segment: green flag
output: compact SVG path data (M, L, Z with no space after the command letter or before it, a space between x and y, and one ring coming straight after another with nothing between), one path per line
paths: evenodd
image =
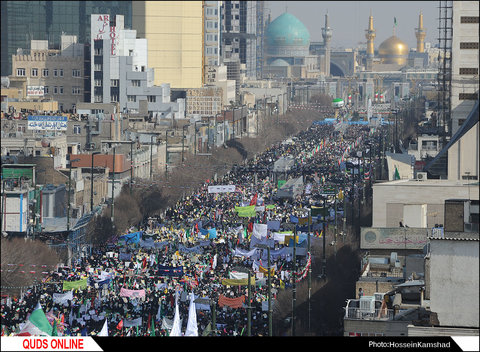
M239 217L254 217L256 216L255 207L254 205L250 206L247 206L243 207L235 206L235 210L238 214Z
M150 336L155 336L155 321L153 316L152 315L152 320L151 327Z
M400 180L400 177L399 172L397 168L397 166L395 166L394 180Z
M57 327L57 322L55 318L54 320L52 332L52 336L58 336Z
M87 278L83 279L75 281L64 281L63 284L63 290L82 289L88 288L87 287Z
M46 336L44 335L52 336L52 326L49 322L41 306L38 302L34 310L30 315L25 325L20 332L20 334L24 334L28 333L35 336Z

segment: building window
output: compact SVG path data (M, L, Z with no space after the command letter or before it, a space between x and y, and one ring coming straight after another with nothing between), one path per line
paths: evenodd
M72 87L72 94L75 95L80 95L81 93L81 88L79 87Z
M460 49L479 49L479 42L461 42L460 45Z
M102 71L102 64L94 64L94 71Z
M459 74L462 75L477 75L478 73L478 68L460 68L459 70Z
M103 54L103 48L95 48L94 51L94 55L97 56L102 56Z
M43 69L42 70L42 76L44 77L48 77L49 75L49 70L45 68Z
M118 95L111 95L111 101L112 103L119 102L119 98Z
M102 80L100 79L95 79L94 82L94 86L97 87L101 87L102 85Z
M118 87L119 85L119 80L117 79L112 79L110 85L112 87Z
M55 69L53 71L53 76L56 77L58 76L58 71L59 70Z
M59 76L62 77L63 77L63 69L59 69Z
M478 98L478 94L476 93L460 93L459 96L459 100L477 100Z
M32 68L31 71L31 77L38 77L38 68Z
M94 100L94 102L99 103L101 103L103 100L103 96L101 95L95 95Z
M127 102L136 102L136 96L134 95L127 95Z
M74 125L73 128L73 134L81 134L81 125Z
M59 94L64 94L64 90L63 86L60 86L59 89Z
M48 86L44 86L44 94L48 94L49 92L49 87Z
M78 69L73 69L72 72L72 77L81 77L81 71Z
M58 88L59 87L55 86L53 88L53 94L58 94Z
M152 95L148 95L150 96L147 96L147 101L150 102L156 102L156 96Z
M479 16L461 16L460 21L462 23L479 23Z
M17 68L16 71L16 75L19 76L25 76L25 68Z
M139 80L132 80L131 83L132 81L132 86L136 87L140 87L141 85L141 81Z

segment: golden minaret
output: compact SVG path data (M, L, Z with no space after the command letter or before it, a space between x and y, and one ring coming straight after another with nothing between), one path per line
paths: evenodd
M424 27L423 26L423 15L420 11L418 28L415 29L415 33L417 40L417 52L422 53L424 53L424 42L426 35L426 31Z
M374 39L376 36L375 30L373 27L373 17L371 13L370 12L369 21L369 26L367 30L365 35L367 40L367 57L369 58L373 58L374 54Z

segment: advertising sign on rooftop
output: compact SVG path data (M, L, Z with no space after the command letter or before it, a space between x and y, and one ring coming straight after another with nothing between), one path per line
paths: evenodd
M54 131L67 131L67 123L68 119L67 116L48 116L42 115L36 116L28 115L28 121L27 128L30 130L38 130L47 131L45 130Z

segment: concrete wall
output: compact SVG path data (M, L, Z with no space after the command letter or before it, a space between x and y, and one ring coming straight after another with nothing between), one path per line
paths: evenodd
M430 259L430 306L432 312L436 312L441 326L479 327L479 298L478 294L479 290L479 243L478 236L476 240L448 240L442 239L436 240L432 239L430 247L431 254Z
M368 320L360 319L356 320L352 319L344 319L344 336L350 336L350 333L357 333L362 334L359 336L407 336L408 331L407 327L409 323L408 321L388 321Z
M479 191L478 187L472 186L468 187L467 185L460 182L454 182L439 180L428 180L424 181L408 180L399 180L390 182L373 184L373 212L372 227L392 227L399 226L399 221L404 220L403 209L404 205L419 205L426 204L426 227L430 228L437 224L443 224L444 218L444 203L446 199L478 199ZM393 205L397 205L396 211L389 210Z
M466 134L448 149L448 180L455 181L464 181L466 184L466 180L462 180L462 177L467 175L472 176L477 176L477 181L478 183L479 169L479 123L477 122Z

